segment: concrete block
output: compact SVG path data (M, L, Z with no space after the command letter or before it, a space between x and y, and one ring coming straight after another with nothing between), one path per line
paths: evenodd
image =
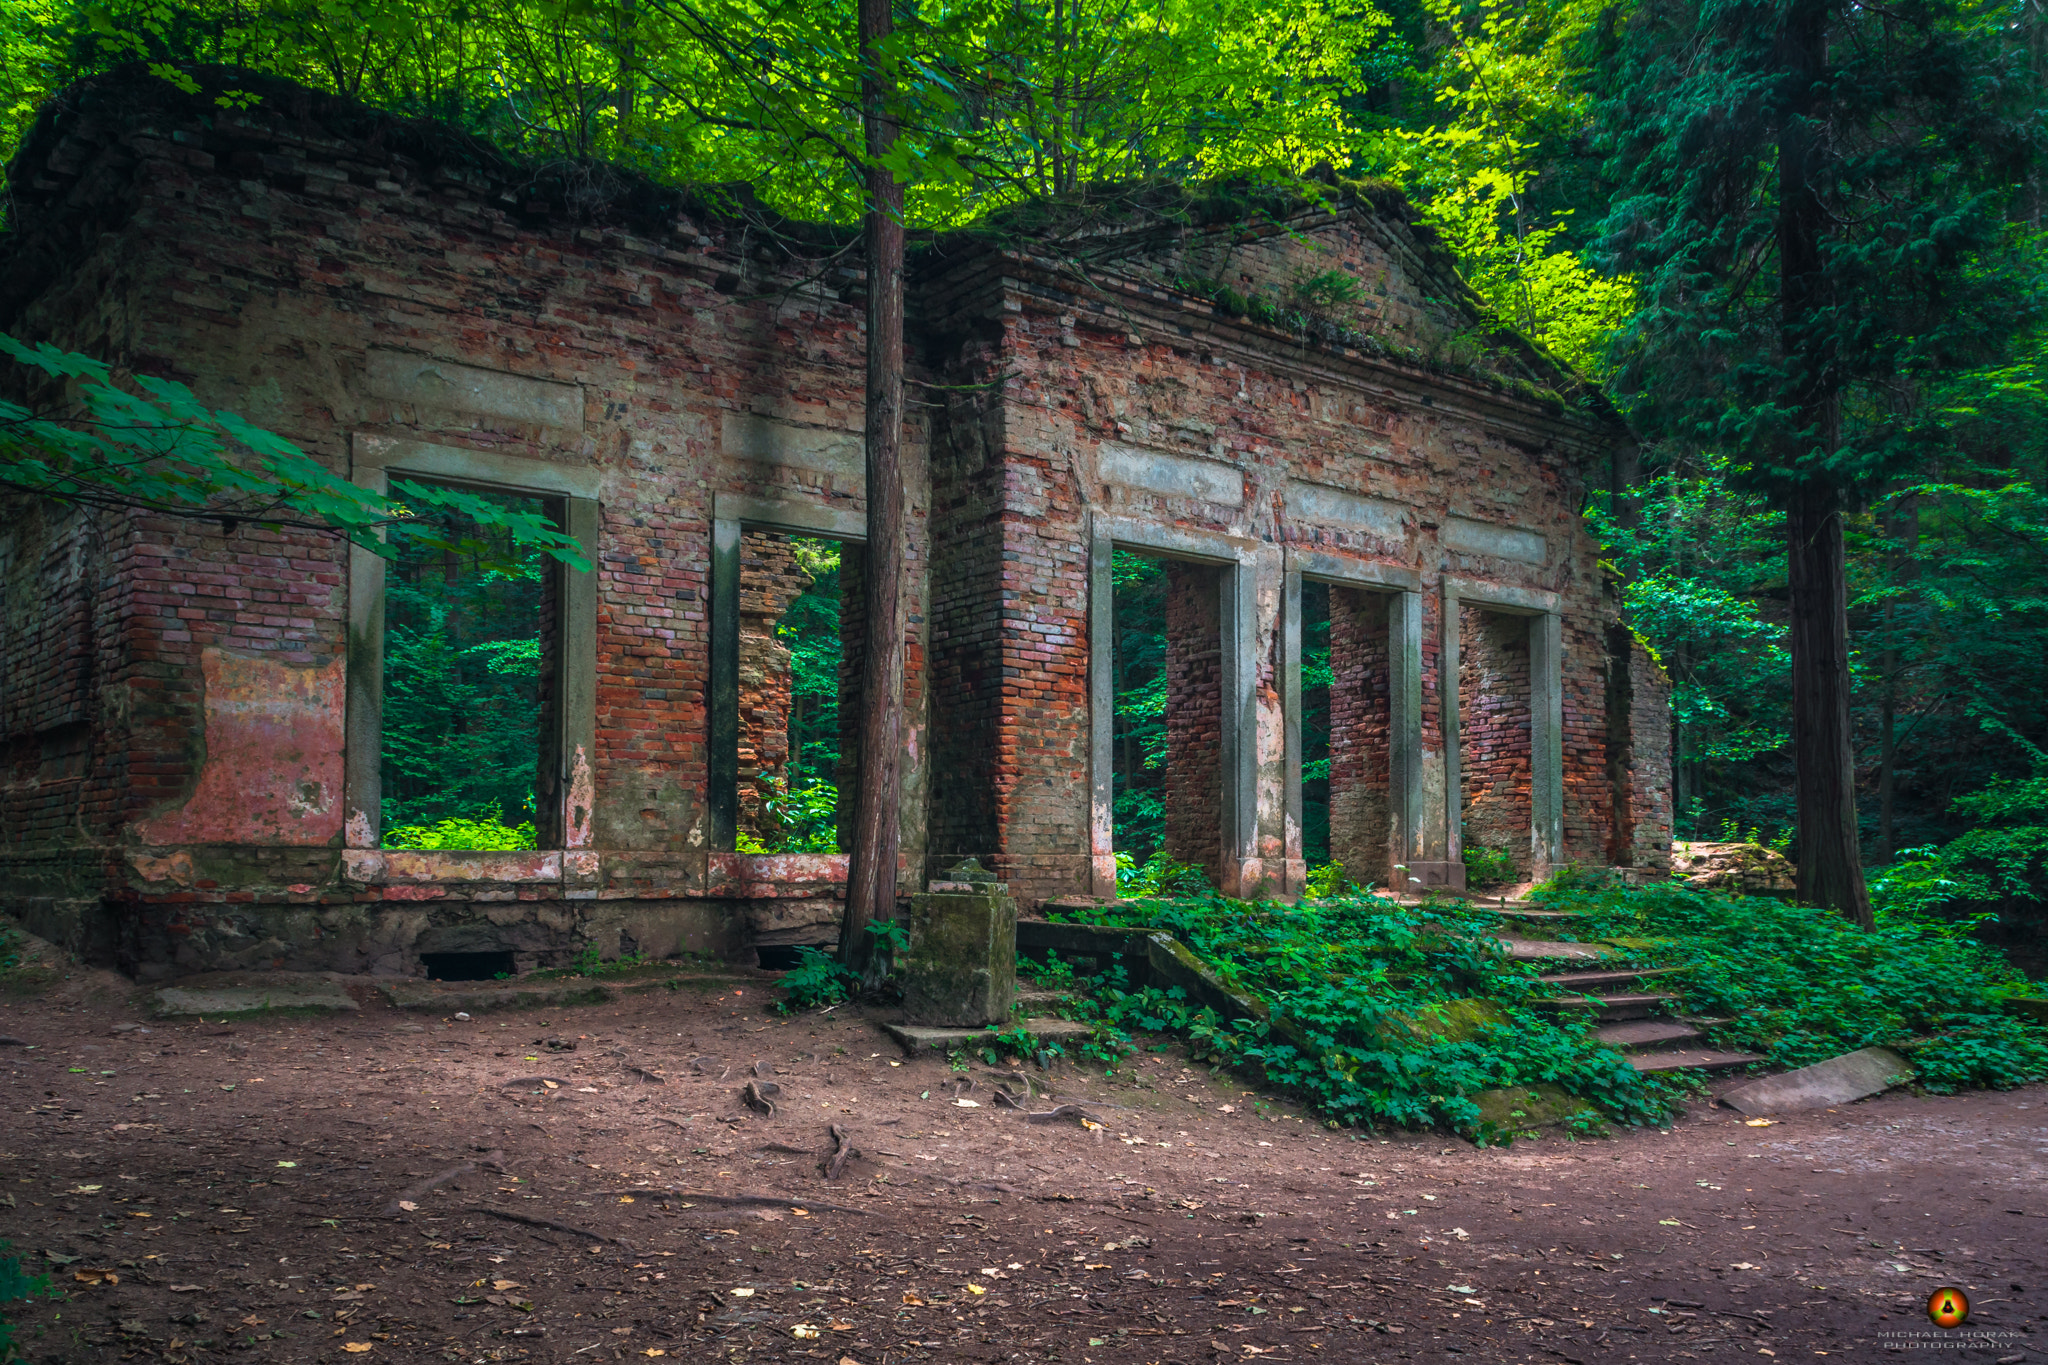
M986 891L926 893L911 898L910 947L904 959L905 1016L920 1025L968 1027L1007 1023L1016 991L1016 913L1014 900L991 887Z
M883 1023L878 1026L912 1057L921 1053L944 1054L968 1049L989 1035L990 1028L939 1027L902 1023ZM1069 1047L1092 1034L1092 1026L1086 1023L1055 1018L1027 1018L1016 1022L1038 1040Z
M1217 504L1238 505L1244 498L1244 479L1240 471L1229 465L1109 442L1102 445L1098 454L1103 481L1167 498L1189 498Z
M1464 553L1479 554L1542 566L1547 560L1547 541L1541 534L1518 528L1502 526L1449 516L1440 527L1439 540L1447 548Z
M1768 1077L1736 1088L1719 1096L1722 1103L1746 1114L1778 1113L1829 1107L1862 1099L1913 1079L1915 1073L1903 1057L1889 1049L1872 1046L1778 1076Z
M584 421L583 391L579 385L523 376L394 351L372 350L367 358L366 389L377 397L440 411L452 411L580 432Z
M306 1010L324 1012L356 1012L360 1007L340 982L322 974L256 973L252 974L222 974L226 979L211 977L189 978L180 985L163 987L151 993L150 1006L156 1018L210 1018L257 1014L274 1010Z

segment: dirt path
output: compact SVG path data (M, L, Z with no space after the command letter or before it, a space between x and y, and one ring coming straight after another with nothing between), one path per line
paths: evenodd
M767 978L743 975L611 1006L442 1022L374 1007L347 1018L133 1028L134 1014L19 1000L0 1007L0 1030L35 1046L0 1049L10 1112L0 1154L0 1235L56 1273L68 1297L19 1312L30 1360L473 1361L751 1360L1160 1362L1417 1360L1542 1361L1877 1359L1886 1348L1941 1346L1944 1359L2029 1361L2048 1306L2048 1088L1946 1099L1898 1096L1757 1128L1704 1102L1669 1131L1481 1152L1445 1136L1334 1134L1165 1048L1110 1081L1070 1068L1032 1075L1106 1125L1030 1124L992 1100L995 1072L976 1064L964 1097L943 1060L907 1061L861 1017L772 1018ZM1921 1307L1941 1284L1961 1286L1976 1305L1964 1330L1939 1333ZM819 1175L834 1123L862 1150L835 1182ZM758 1061L781 1090L769 1117L740 1101Z

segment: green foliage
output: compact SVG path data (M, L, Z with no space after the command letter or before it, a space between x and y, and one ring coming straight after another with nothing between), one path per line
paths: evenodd
M1298 1095L1338 1122L1451 1127L1492 1142L1513 1134L1480 1130L1471 1095L1491 1089L1552 1083L1587 1103L1569 1122L1576 1132L1661 1120L1692 1080L1642 1075L1591 1036L1593 1021L1538 1011L1536 969L1489 951L1498 921L1458 900L1406 908L1362 894L1293 909L1211 895L1188 899L1120 902L1088 916L1093 921L1168 931L1190 947L1226 986L1267 1003L1272 1021L1224 1020L1174 990L1131 989L1119 969L1088 983L1066 1012L1098 1022L1097 1056L1114 1066L1137 1031L1188 1038L1198 1059L1243 1069ZM1584 937L1631 944L1611 951L1615 964L1688 965L1684 989L1690 1009L1732 1019L1712 1039L1792 1067L1878 1043L1906 1050L1929 1089L2014 1085L2048 1076L2048 1032L2004 1015L1999 1002L2024 984L1999 958L1950 926L1884 913L1873 936L1829 911L1699 892L1674 884L1645 888L1609 885L1604 878L1566 876L1542 888L1545 904L1586 914Z
M1154 857L1164 835L1164 787L1167 756L1166 708L1167 698L1165 615L1167 566L1164 561L1119 550L1113 553L1111 571L1114 596L1112 669L1114 684L1113 844L1122 860Z
M1341 863L1331 862L1308 867L1305 880L1304 895L1311 900L1325 899L1361 890L1349 879Z
M1482 889L1511 884L1519 879L1519 871L1513 853L1509 850L1476 846L1465 846L1462 855L1468 885L1476 889Z
M1130 897L1199 895L1214 888L1206 869L1198 865L1179 862L1162 850L1154 853L1140 866L1125 852L1116 855L1118 889L1120 895Z
M442 526L446 543L496 542L495 551L473 556L416 542L401 547L387 573L383 730L383 812L392 838L430 837L439 842L398 846L454 848L449 839L470 835L486 841L469 847L516 848L517 829L532 838L542 721L539 630L548 565L534 552L519 556L505 534L438 509L422 517ZM539 500L508 495L476 495L510 515L539 515Z
M1942 1093L1969 1086L2007 1087L2048 1077L2048 1031L2001 1013L2003 999L2026 990L2023 978L1999 956L1940 919L1926 918L1898 900L1879 909L1877 931L1863 932L1829 910L1694 891L1677 884L1636 888L1585 884L1547 888L1546 906L1583 913L1581 937L1653 942L1635 956L1642 965L1686 964L1683 990L1689 1007L1703 1014L1732 1020L1714 1033L1717 1043L1758 1053L1777 1066L1798 1067L1873 1044L1899 1048L1912 1059L1925 1087Z
M495 811L488 811L476 818L449 817L427 824L401 825L384 831L383 846L389 849L517 851L537 849L535 825L529 820L513 827L502 822Z
M975 1055L992 1066L1011 1060L1032 1060L1042 1057L1047 1061L1064 1055L1064 1050L1058 1043L1042 1042L1019 1022L1001 1030L991 1028L975 1040L972 1049Z
M776 1007L781 1014L791 1015L838 1004L847 999L860 980L858 974L844 967L834 954L811 947L799 947L799 965L780 975L779 983L786 996Z
M536 979L602 978L635 975L648 969L666 965L662 959L652 958L638 951L623 953L607 961L595 943L586 943L575 958L562 967L540 969L529 974Z
M579 568L589 568L572 542L534 510L509 508L483 495L396 479L389 495L375 493L338 476L293 444L232 412L207 408L183 384L149 375L119 373L100 360L43 343L31 346L0 332L0 352L16 363L6 378L44 395L43 401L0 400L0 490L28 493L90 508L138 508L177 517L332 533L387 555L400 548L477 556L489 548L502 557L554 556ZM450 535L450 525L471 524L479 534Z
M12 1254L12 1243L0 1239L0 1360L18 1359L18 1347L14 1340L14 1323L8 1320L7 1310L11 1305L46 1298L55 1299L63 1296L54 1288L49 1274L28 1274L19 1256Z
M1197 1056L1251 1072L1301 1097L1339 1123L1473 1129L1479 1115L1471 1094L1509 1085L1558 1084L1621 1123L1651 1122L1665 1115L1671 1088L1643 1075L1589 1037L1589 1021L1554 1018L1532 1008L1535 971L1490 950L1494 919L1456 900L1409 908L1365 895L1351 895L1294 908L1209 895L1186 899L1119 902L1087 917L1092 921L1166 930L1192 949L1224 984L1267 1003L1273 1022L1229 1021L1188 1001L1178 989L1130 989L1112 972L1070 1011L1104 1024L1097 1054L1111 1062L1129 1047L1129 1030L1175 1034L1189 1039Z

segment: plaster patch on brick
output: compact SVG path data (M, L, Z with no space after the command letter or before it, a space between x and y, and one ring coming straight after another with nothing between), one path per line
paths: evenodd
M170 880L184 886L191 886L197 875L189 852L180 850L165 856L153 857L137 851L129 854L129 859L137 874L146 881L155 882Z
M373 848L378 842L377 834L368 814L361 810L356 810L349 815L346 826L345 841L351 849Z
M591 821L594 804L594 784L589 758L585 747L578 745L574 754L567 797L564 826L566 831L565 848L589 848L592 843Z
M343 662L338 658L321 667L298 666L209 647L200 652L204 690L204 760L190 794L180 805L137 824L135 833L146 844L185 843L319 844L341 834L340 797L343 775Z

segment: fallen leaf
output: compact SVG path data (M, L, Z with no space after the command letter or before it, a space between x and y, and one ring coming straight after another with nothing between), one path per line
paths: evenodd
M367 1342L343 1342L343 1350L349 1353L367 1353L373 1349L372 1344Z
M119 1285L119 1275L110 1270L100 1269L82 1269L74 1272L74 1280L89 1285Z
M665 1350L661 1348L646 1348L640 1353L647 1357L662 1357L667 1354Z
M793 1336L799 1339L818 1339L821 1335L820 1329L809 1324L799 1323L792 1328Z
M792 1207L789 1211L792 1215L800 1217L806 1217L810 1216L808 1209L797 1207Z
M280 1160L275 1164L280 1168L295 1168L299 1164L295 1161Z
M925 1306L925 1301L913 1292L907 1292L902 1295L901 1302L906 1305L917 1306Z
M756 1291L752 1288L741 1287L733 1289L729 1292L735 1297L744 1298L753 1296Z
M1755 1127L1763 1127L1772 1126L1776 1121L1764 1118L1752 1118L1744 1121L1746 1126Z
M419 1206L415 1201L405 1200L400 1200L397 1206L402 1210L408 1212L417 1211Z
M1735 1263L1730 1266L1731 1269L1744 1271L1761 1269L1762 1267L1745 1261L1743 1262Z
M81 1194L92 1194L101 1191L104 1187L99 1184L81 1184L73 1187L70 1193Z
M985 1294L987 1291L985 1287L978 1284L971 1283L965 1286L968 1292L977 1296Z
M507 1279L497 1279L492 1282L492 1289L502 1292L524 1287L521 1283Z
M177 1285L168 1285L168 1292L179 1293L204 1292L204 1287L197 1284L191 1284Z
M1659 1219L1660 1225L1671 1226L1684 1226L1679 1220L1671 1219Z
M972 1108L977 1108L982 1106L978 1102L962 1098L954 1100L955 1107Z

